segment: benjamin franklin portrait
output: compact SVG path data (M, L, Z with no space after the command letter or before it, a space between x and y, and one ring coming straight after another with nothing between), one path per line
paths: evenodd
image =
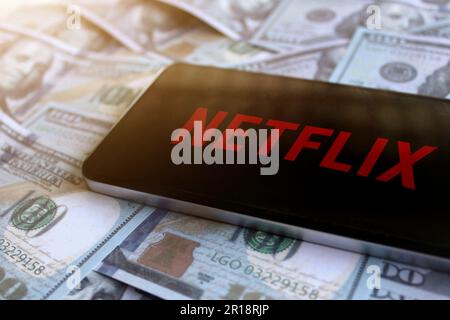
M37 93L43 84L46 75L51 67L53 60L53 54L51 49L46 45L34 40L24 38L20 38L7 44L0 48L0 102L2 111L11 116L12 116Z
M450 93L450 60L446 65L442 67L435 70L432 74L428 76L423 84L419 87L418 92L419 94L441 98L446 98Z

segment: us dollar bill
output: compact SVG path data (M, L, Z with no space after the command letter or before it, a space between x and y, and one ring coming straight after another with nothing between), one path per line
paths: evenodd
M149 294L111 278L106 277L94 271L85 276L82 280L64 299L67 300L156 300L157 298Z
M365 257L362 265L366 272L361 272L355 284L354 288L350 293L349 298L357 300L446 300L450 299L450 275L445 273L430 270L372 257Z
M144 219L150 215L153 209L87 191L81 173L81 163L117 120L132 104L164 68L166 62L137 56L123 47L97 27L86 23L73 39L65 31L57 32L51 27L39 29L32 14L30 19L22 19L18 14L16 21L1 21L0 26L0 68L4 76L0 82L0 203L0 299L53 299L65 296L118 244ZM58 9L48 17L58 26L62 12Z
M42 299L63 297L145 218L152 213L153 209L93 193L85 189L85 184L80 171L82 161L48 145L37 135L0 112L0 280L0 299Z
M43 104L49 105L55 98L61 100L53 104L72 105L71 109L84 114L89 113L109 118L109 122L114 122L128 109L139 94L146 89L149 85L167 65L166 61L142 57L125 49L101 29L92 24L85 22L82 29L77 30L75 38L63 32L57 34L31 29L34 23L28 19L16 24L5 22L0 23L0 32L5 40L1 42L0 67L3 76L0 85L0 99L3 111L20 123L27 121L39 110L44 110ZM58 11L54 15L58 17L64 13ZM37 16L33 15L32 21Z
M263 59L259 59L249 63L238 65L236 67L245 71L285 76L296 78L309 79L313 79L327 81L337 65L344 55L348 44L348 40L342 39L322 43L317 45L307 46L303 49L287 53L277 54L271 57Z
M68 5L75 5L81 9L82 16L99 27L129 49L142 54L146 53L155 56L168 60L163 56L156 53L159 46L172 39L180 36L199 25L198 20L191 16L179 10L155 1L133 0L115 0L111 1L107 0L96 1L78 0L64 1Z
M442 38L438 39L363 29L359 29L355 35L343 59L334 71L330 81L338 83L373 88L391 90L441 98L446 98L450 92L450 83L449 79L450 71L450 41Z
M326 41L337 38L351 38L358 27L378 28L384 30L406 32L444 18L449 17L449 13L431 9L424 9L406 1L345 0L341 1L309 0L298 1L294 0L286 0L281 3L253 36L252 43L279 51L289 51L312 42ZM374 14L378 14L375 18Z
M24 128L6 115L0 112L0 188L22 182L28 182L36 187L49 193L60 193L78 189L84 187L84 181L81 175L81 169L82 161L79 159L58 151L40 141L39 137L28 129Z
M118 0L114 1L99 1L95 2L79 0L71 3L80 5L85 16L130 49L138 53L144 50L148 52L157 52L172 60L204 65L227 66L269 56L270 53L242 41L234 41L224 36L208 26L189 15L166 4L141 0L133 1Z
M156 210L151 219L145 221L105 259L98 269L101 273L166 299L339 299L354 300L369 299L388 300L421 299L450 299L450 274L443 273L318 245L278 236L259 231L218 223L174 213Z
M77 31L88 35L97 34L94 38L98 47L98 37L105 37L103 50L95 53L86 50L74 51L74 46L50 35L28 29L29 23L24 25L0 23L0 32L5 40L0 45L0 70L4 76L0 80L0 107L3 112L36 134L54 149L76 159L77 166L86 158L97 144L109 131L116 122L133 104L164 69L167 65L166 61L141 56L124 49L101 30L94 26L85 24L84 29ZM78 35L78 41L84 36ZM90 40L85 40L86 47Z
M230 0L217 1L201 0L158 0L160 1L169 4L193 15L224 34L234 40L240 40L249 38L277 5L282 1L278 0L250 0L246 1Z
M163 211L157 211L134 231L129 237L106 258L97 271L165 299L330 299L345 298L350 290L355 270L361 264L361 257L357 254L324 247L266 233Z
M23 181L28 181L50 193L60 193L83 187L84 183L80 172L82 162L114 124L165 67L164 63L139 57L120 46L102 31L92 25L86 24L73 43L69 44L48 30L41 26L41 32L32 27L39 24L33 20L39 15L41 7L33 7L31 11L37 14L27 19L18 14L16 24L0 22L0 68L2 75L0 82L0 121L2 128L0 135L1 150L0 175L0 186ZM61 12L59 7L49 15L52 26L61 24ZM98 39L106 36L100 47L111 54L98 53L94 54L86 48L99 48ZM73 44L84 42L83 50L77 49Z
M257 60L268 58L274 55L271 52L252 45L245 41L235 41L228 38L205 26L200 26L192 29L179 37L170 40L159 47L159 51L164 54L175 60L193 64L223 67L232 67L238 64L248 63Z
M60 299L72 291L87 274L95 267L120 243L127 237L130 232L152 213L153 209L128 202L108 197L81 189L59 194L50 194L30 183L23 182L0 188L0 299Z

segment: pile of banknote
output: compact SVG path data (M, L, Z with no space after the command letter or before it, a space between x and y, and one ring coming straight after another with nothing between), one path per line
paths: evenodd
M114 125L165 68L177 61L205 65L411 93L450 99L450 0L432 0L148 0L38 0L0 6L0 299L347 299L450 299L450 275L430 270L252 230L149 207L94 193L88 190L80 170L84 160Z

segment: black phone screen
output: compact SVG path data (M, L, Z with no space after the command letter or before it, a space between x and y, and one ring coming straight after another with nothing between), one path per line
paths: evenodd
M450 101L369 89L205 67L178 64L167 69L113 129L84 164L83 172L88 179L106 184L226 210L269 220L450 258L450 218L447 200L449 185ZM174 130L184 128L194 134L193 120L200 121L204 126L203 130L214 128L224 133L229 128L277 130L280 138L266 149L270 149L278 142L279 166L276 174L261 175L262 163L222 164L175 164L172 157L173 147L178 144L170 141ZM191 158L196 147L203 151L208 144L190 143L193 147Z

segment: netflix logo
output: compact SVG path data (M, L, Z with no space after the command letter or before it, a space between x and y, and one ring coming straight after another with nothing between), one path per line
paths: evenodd
M426 161L427 157L438 149L435 145L413 146L409 141L395 141L385 137L379 137L367 143L371 145L367 154L361 155L362 163L346 163L338 161L339 156L352 138L352 131L339 131L329 128L307 125L302 126L298 123L269 119L251 115L239 114L229 117L229 113L225 111L218 111L208 123L208 109L201 107L196 109L181 129L174 130L171 136L171 141L174 145L171 156L173 163L177 165L186 164L260 164L265 167L261 168L261 175L272 175L277 173L279 169L279 160L290 161L296 161L302 157L302 151L306 149L317 150L322 149L322 143L318 141L318 137L332 140L331 145L321 160L317 165L325 170L333 170L366 178L373 178L380 182L389 182L399 176L402 187L413 190L417 189L414 176L416 164L420 161ZM398 157L397 163L390 167L384 168L383 172L374 176L371 172L389 144L395 144ZM286 153L280 156L279 141L288 131L297 133L297 137ZM257 126L262 125L270 129L242 129L241 126ZM227 118L231 118L224 131L217 129L226 123Z

